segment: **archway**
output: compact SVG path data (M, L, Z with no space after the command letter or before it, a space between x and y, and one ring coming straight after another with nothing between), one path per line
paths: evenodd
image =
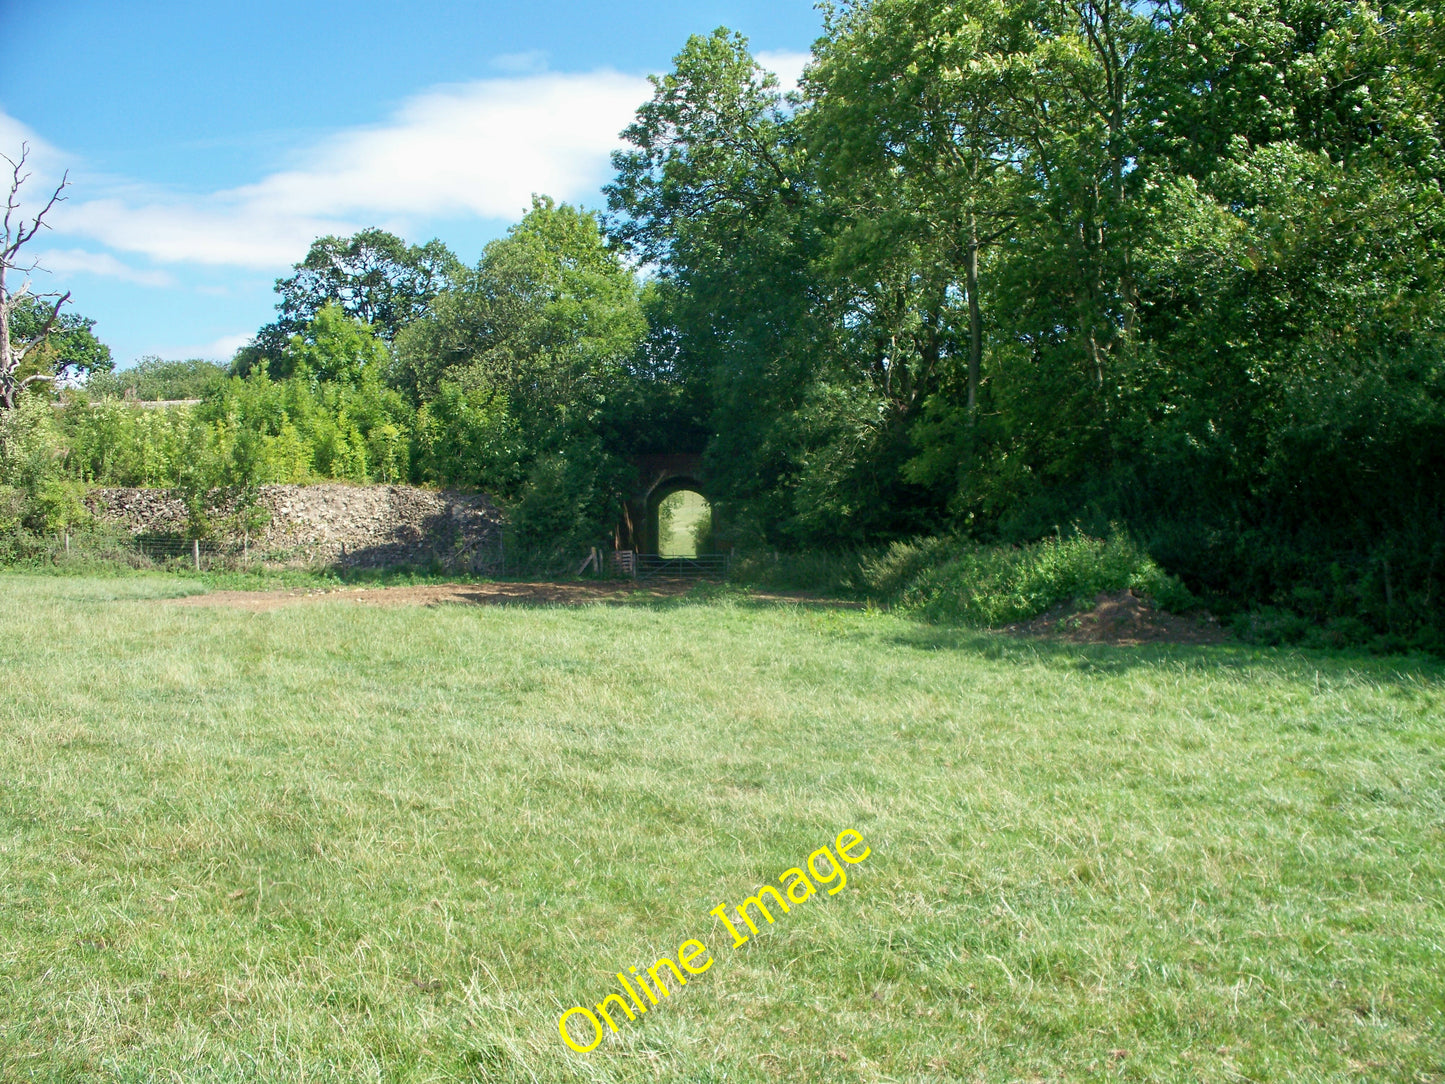
M655 491L649 503L649 535L656 540L656 553L663 558L693 558L711 551L712 531L712 507L706 497L694 486L680 482Z
M701 455L694 453L671 453L639 456L632 461L637 472L629 493L623 503L622 516L616 531L615 548L620 551L632 551L641 555L661 556L661 513L663 502L677 493L686 491L695 495L688 518L696 519L700 511L698 500L705 502L711 512L711 497ZM714 549L709 531L698 554L712 553Z

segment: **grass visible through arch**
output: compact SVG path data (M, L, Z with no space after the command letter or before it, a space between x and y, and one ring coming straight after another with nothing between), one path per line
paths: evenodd
M641 607L380 609L324 601L262 613L171 604L179 579L0 576L0 1025L0 1080L374 1081L1163 1080L1440 1080L1445 1073L1445 981L1441 981L1445 668L1433 663L1228 648L1088 648L1023 642L875 613L739 603L730 595ZM874 851L836 898L809 902L588 1056L569 1053L555 1031L562 1009L599 1000L616 970L648 964L689 936L724 944L706 911L741 898L844 828L858 828Z

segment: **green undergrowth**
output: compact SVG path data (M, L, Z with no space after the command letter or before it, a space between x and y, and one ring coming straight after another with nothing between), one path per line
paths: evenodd
M1184 613L1198 604L1178 579L1165 573L1142 549L1121 532L1102 539L1076 534L1019 546L987 546L948 536L898 542L874 553L779 555L740 562L739 578L762 587L820 591L863 599L938 623L988 628L1023 621L1062 605L1090 603L1099 593L1129 589L1154 599L1163 609Z

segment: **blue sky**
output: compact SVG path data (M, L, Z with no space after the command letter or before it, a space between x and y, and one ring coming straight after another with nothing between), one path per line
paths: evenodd
M533 191L598 208L617 134L648 94L646 74L664 72L688 36L725 25L745 33L762 60L788 79L795 77L822 23L810 0L598 3L317 2L258 0L226 5L172 0L0 0L0 39L8 43L0 75L0 151L15 158L23 140L31 144L33 197L68 168L72 184L48 231L31 246L41 262L34 289L73 291L73 310L92 318L122 367L145 355L225 358L274 313L273 281L303 256L313 237L379 225L416 242L439 236L467 263L522 214Z

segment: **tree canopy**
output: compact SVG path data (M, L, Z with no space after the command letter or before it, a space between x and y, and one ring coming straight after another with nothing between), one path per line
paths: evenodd
M252 342L238 353L233 366L242 376L261 363L272 366L272 377L279 374L274 368L292 337L301 332L327 306L336 306L342 314L367 325L385 342L390 343L407 324L426 315L433 300L461 268L460 262L438 239L415 246L386 231L372 227L347 238L325 236L313 242L305 258L294 266L294 275L276 280L278 319L260 330Z
M692 38L626 133L610 195L613 236L669 282L680 369L707 389L711 453L728 512L775 541L817 547L947 529L1001 541L1034 539L1074 523L1097 531L1122 522L1195 586L1218 596L1302 608L1380 629L1419 621L1441 595L1445 500L1438 451L1445 428L1441 342L1442 122L1439 15L1425 8L1289 1L1166 3L877 0L832 6L797 101L784 102L735 34Z
M37 348L26 358L26 371L52 374L58 379L85 379L94 374L109 372L115 367L110 348L99 340L94 333L95 321L73 312L60 312L52 317L52 306L37 298L28 296L19 299L10 314L9 333L13 345L19 350L34 342Z

